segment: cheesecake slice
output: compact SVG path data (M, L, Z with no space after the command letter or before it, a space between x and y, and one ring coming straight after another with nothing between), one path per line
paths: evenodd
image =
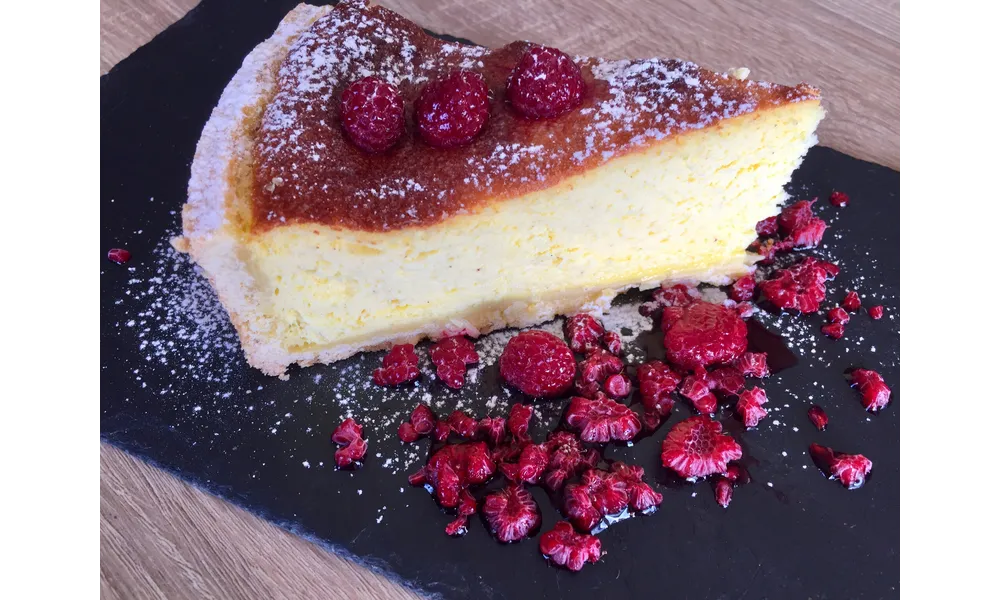
M388 9L359 2L343 2L333 7L299 6L286 16L273 35L251 52L224 91L197 145L178 247L190 253L212 283L239 333L249 364L270 375L285 376L287 366L334 362L362 351L459 332L476 335L509 326L531 326L565 313L606 310L615 295L632 287L650 288L668 279L723 283L748 271L755 258L747 253L758 221L775 214L786 197L783 188L811 145L822 114L819 91L805 84L792 87L747 80L745 68L719 74L677 59L613 60L575 56L587 86L581 105L556 119L530 120L517 116L504 97L507 78L530 45L521 41L495 50L439 40ZM458 68L483 75L490 92L490 117L482 132L466 146L442 150L423 143L413 124L412 103L426 82ZM398 87L406 106L406 134L390 151L374 155L352 145L338 122L337 100L348 83L372 74Z

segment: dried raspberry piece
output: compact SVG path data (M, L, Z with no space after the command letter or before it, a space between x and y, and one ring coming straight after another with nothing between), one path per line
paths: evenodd
M746 427L755 427L759 424L760 420L766 417L768 412L762 405L768 401L766 394L763 389L756 387L740 394L736 407L736 411L740 416Z
M611 331L606 331L602 337L602 342L609 353L618 356L622 354L622 341L620 336L618 333Z
M126 264L131 258L131 254L128 250L120 248L113 248L108 251L107 259L118 264Z
M728 463L742 457L742 450L739 444L732 438L722 432L722 425L706 416L701 415L688 418L675 425L667 435L662 444L661 460L664 466L672 469L682 477L692 479L726 472Z
M432 146L440 148L448 148L468 144L484 127L489 117L490 111L488 91L485 81L479 73L463 70L458 70L431 82L424 87L415 103L417 126L422 139Z
M601 393L594 399L579 397L572 398L565 414L564 421L569 428L579 432L580 439L585 442L627 441L633 439L642 427L637 414L628 407L608 398Z
M501 417L485 417L479 421L477 428L479 437L485 441L491 447L495 447L499 445L506 436L507 427L507 423L505 419Z
M349 139L362 150L373 153L380 153L392 147L404 133L404 107L402 98L397 87L374 76L368 76L352 83L342 92L340 110L342 125Z
M473 342L462 336L453 336L442 339L431 346L429 353L432 363L436 366L438 376L449 388L458 389L464 385L466 366L472 364L476 364L480 361Z
M835 191L831 193L829 198L829 202L833 205L840 208L848 206L849 202L849 198L847 194L839 191Z
M653 292L653 300L661 307L682 307L686 306L695 300L688 287L682 284L677 284L670 286L664 284Z
M541 398L549 398L558 396L568 391L572 384L576 369L573 353L565 343L554 335L543 331L533 330L520 333L509 341L499 360L501 377L510 385L528 395Z
M448 417L447 422L452 432L465 439L473 439L476 435L480 426L475 419L460 410L455 410Z
M713 414L717 409L718 405L718 401L716 397L712 392L707 374L702 367L691 375L684 378L679 390L680 395L688 399L699 413L704 414Z
M850 321L850 317L846 310L840 307L835 307L830 310L827 315L828 320L832 323L846 324Z
M501 464L501 469L505 477L511 481L537 484L548 466L550 458L549 452L545 445L539 444L528 444L521 450L517 463L507 463Z
M545 533L540 537L539 546L541 553L554 564L564 566L572 571L580 571L586 562L596 563L600 558L602 554L600 541L596 536L576 533L570 523L566 521L559 521L553 529Z
M765 378L770 375L766 353L745 352L735 361L733 366L742 373L745 377Z
M825 299L826 291L825 281L838 270L834 265L808 257L797 264L777 271L767 280L760 284L763 297L777 307L783 309L796 309L803 313L813 313L818 311L821 303Z
M659 361L652 360L640 365L637 370L637 374L639 385L639 394L647 415L667 416L671 411L674 404L672 393L681 381L681 377L668 366Z
M853 490L862 486L871 470L873 465L871 460L860 454L852 455L835 451L830 448L813 443L809 448L810 455L819 468L826 474L829 479L837 479L848 489Z
M490 528L491 532L499 542L507 543L518 541L526 537L541 525L541 517L537 504L532 496L521 484L511 484L503 489L487 496L484 501L482 512Z
M661 504L663 497L644 481L644 470L640 467L619 462L611 464L612 472L625 483L628 499L628 507L635 512L643 512Z
M849 311L854 312L860 309L862 304L859 296L856 291L849 291L841 302L841 306Z
M576 475L589 467L594 467L600 459L599 454L592 449L585 448L577 437L570 432L560 431L551 434L545 446L549 453L549 463L543 478L544 485L551 491L557 491L562 488L566 480Z
M727 479L721 479L716 481L714 490L716 502L723 508L728 508L729 504L731 503L733 491L732 483Z
M829 323L821 327L821 332L832 339L839 339L843 337L845 330L844 324L839 323Z
M752 300L756 284L753 274L747 274L733 282L728 294L730 299L738 302Z
M418 404L410 416L410 422L413 426L417 434L422 436L430 434L434 429L436 422L436 417L429 407L423 404Z
M394 345L382 360L382 367L375 369L373 376L374 384L381 386L390 386L403 384L417 379L419 375L418 360L413 344Z
M603 325L592 315L581 313L567 319L564 326L564 334L569 343L570 348L575 352L585 354L600 347L602 337L605 332Z
M509 431L514 438L520 440L527 440L530 420L534 412L531 407L518 403L511 406L507 422Z
M507 97L514 109L521 115L530 119L545 119L557 117L573 109L581 103L586 87L580 69L568 55L554 48L541 46L534 46L525 53L513 71L507 85Z
M778 216L776 215L762 220L757 223L755 228L758 235L762 237L771 236L775 235L778 231Z
M807 412L807 416L817 429L821 431L825 430L828 423L829 419L823 408L818 405L812 405Z
M684 368L692 369L696 367L728 363L734 360L747 349L747 326L737 314L724 306L698 300L682 308L673 307L665 309L661 325L664 331L664 343L667 357L670 362Z
M876 320L880 320L883 316L884 312L884 308L880 305L876 305L869 308L868 313L871 318Z
M600 522L603 516L621 514L628 506L628 495L625 482L614 474L597 469L591 469L584 472L579 483L566 484L564 491L564 513L578 530L588 532L595 528Z
M604 393L609 396L616 399L621 399L627 397L631 393L632 387L630 379L626 376L622 374L614 374L605 381L603 388Z
M335 452L335 464L340 468L356 465L363 462L367 451L367 443L363 438L362 428L351 417L343 421L334 431L331 436L331 442L340 446Z
M486 444L481 442L447 445L436 451L421 470L410 476L410 483L416 485L429 484L434 490L433 495L444 508L454 508L458 506L463 492L471 485L485 483L495 472L495 465L490 456Z
M862 403L867 411L875 412L879 411L888 405L891 394L891 390L885 383L880 374L873 370L855 369L851 374L852 382L852 386L857 386L862 396Z

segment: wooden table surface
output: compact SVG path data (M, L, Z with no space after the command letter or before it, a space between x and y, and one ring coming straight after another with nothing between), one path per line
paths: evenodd
M899 169L899 2L887 0L623 0L381 0L382 4L430 29L464 37L486 45L501 45L513 39L530 39L576 53L613 57L678 56L718 70L734 66L749 66L752 77L787 83L806 81L822 88L828 115L820 128L820 143L864 159ZM416 598L413 593L143 463L110 446L101 445L101 586L103 598ZM101 74L191 9L198 0L101 0Z

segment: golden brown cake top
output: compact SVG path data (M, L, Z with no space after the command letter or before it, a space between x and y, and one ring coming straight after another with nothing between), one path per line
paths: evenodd
M351 229L381 231L433 224L454 215L473 212L484 205L554 185L562 179L672 135L763 108L820 97L818 90L804 84L793 87L746 80L702 69L690 62L658 59L606 61L598 58L574 57L587 82L587 94L579 107L553 120L531 121L517 115L504 100L506 80L530 44L519 41L495 50L439 40L423 32L419 26L384 8L344 1L322 17L294 43L279 70L276 94L266 108L256 137L252 202L253 228L259 232L285 223L310 222ZM490 91L491 113L484 130L467 146L450 149L434 149L420 140L413 121L413 103L425 82L459 68L482 72ZM386 154L370 154L354 146L339 127L339 96L348 83L372 74L398 86L406 105L407 131L400 141Z

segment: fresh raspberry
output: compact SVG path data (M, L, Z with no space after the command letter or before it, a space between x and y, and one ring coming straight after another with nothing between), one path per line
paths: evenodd
M543 331L533 330L520 333L509 341L499 360L501 377L514 388L531 396L541 398L550 398L559 396L568 391L572 384L576 369L573 353L565 343L554 335Z
M750 477L748 471L741 466L735 463L732 463L727 466L726 472L722 474L723 477L734 484L744 485L750 482Z
M778 231L778 216L776 215L759 221L756 225L756 231L759 236L766 237L775 235Z
M506 436L507 428L507 423L505 419L501 417L485 417L478 422L478 437L486 442L491 448L499 445Z
M753 315L758 309L752 302L746 301L748 302L740 302L735 304L732 308L733 312L741 319L746 320L753 316Z
M530 420L534 413L533 408L516 402L510 409L507 421L508 428L511 434L515 439L522 440L527 440Z
M448 422L448 418L444 418L436 422L432 437L435 442L441 443L446 441L452 432L452 429Z
M733 491L732 483L727 479L721 479L716 481L714 490L716 502L723 508L728 508L729 504L731 503Z
M763 404L768 401L766 394L763 389L756 387L740 394L736 407L736 411L740 416L746 427L755 427L759 424L760 420L766 417L768 413L767 409L763 408Z
M821 241L827 227L827 223L822 219L814 216L791 232L783 239L778 243L777 250L782 251L794 249L804 249L817 247Z
M131 258L131 254L128 250L119 248L113 248L108 251L107 259L118 264L126 264Z
M856 369L851 373L852 381L852 386L857 386L862 396L862 403L867 411L877 412L887 406L889 402L891 394L891 390L885 383L880 374L873 370Z
M846 310L838 306L831 309L827 315L828 320L832 323L846 324L850 321L850 317Z
M653 300L661 307L683 307L692 303L696 299L692 295L689 288L682 284L677 284L670 286L664 284L653 292Z
M599 390L604 381L612 375L623 372L624 364L620 358L605 350L598 348L590 353L580 364L580 377L577 383L577 388L585 390L595 388Z
M338 445L347 445L359 438L363 437L363 429L357 424L353 418L347 418L337 427L331 435L331 442Z
M809 448L810 455L818 467L826 474L829 479L838 479L846 488L853 490L862 486L865 482L866 477L872 469L872 461L860 454L854 455L846 454L835 451L830 448L813 443Z
M457 518L448 524L445 529L446 534L450 536L464 536L467 532L467 525L468 517L476 513L477 504L475 499L468 490L464 489L459 493L459 501L457 509Z
M594 399L579 397L572 398L565 414L564 421L569 428L579 432L580 439L585 442L629 441L641 430L641 423L637 414L628 407L608 398L601 393Z
M447 422L452 432L456 433L460 437L468 440L474 438L479 430L479 423L473 418L460 410L455 410L448 417Z
M835 191L831 193L829 199L830 203L835 206L841 208L846 207L849 203L849 198L847 194L839 191Z
M495 463L502 466L502 463L512 463L517 461L523 450L529 442L510 438L495 446L491 450L491 457Z
M617 332L607 331L602 335L602 343L609 353L618 356L622 354L622 341L620 336Z
M623 374L615 374L605 380L603 388L604 393L614 399L622 399L627 397L631 393L632 387L630 379Z
M796 309L803 313L813 313L818 311L821 303L825 299L826 291L825 282L837 269L834 265L808 257L802 261L784 269L777 270L771 278L760 284L763 297L780 309Z
M549 453L549 463L543 478L544 485L551 491L557 491L562 488L566 480L578 474L589 467L594 467L601 457L595 450L584 448L577 436L569 432L560 431L550 434L545 446Z
M666 355L670 362L684 368L693 369L698 366L704 366L727 363L734 360L747 349L747 326L735 312L723 306L698 300L682 308L673 307L665 309L662 322Z
M398 88L374 76L369 76L351 83L343 92L341 98L341 123L349 139L362 150L373 153L380 153L392 147L404 133L404 104Z
M637 370L640 397L647 415L667 416L671 411L675 402L672 396L682 378L668 366L659 361L652 360L640 365Z
M742 457L742 450L739 444L732 438L722 432L722 424L705 416L701 415L691 417L675 425L667 435L662 444L661 460L664 466L672 469L682 477L692 479L726 472L728 463Z
M419 377L418 360L413 344L394 345L382 360L382 367L375 369L373 376L374 384L381 386L393 386L413 381Z
M364 461L367 450L367 443L363 438L363 430L351 417L343 421L334 431L331 436L331 442L340 446L335 452L335 463L339 469L357 465Z
M401 441L405 443L412 443L420 439L421 435L417 434L413 426L410 422L402 422L398 429L398 436Z
M410 416L410 422L413 426L417 434L422 436L431 434L436 424L436 417L429 407L423 404L418 404Z
M625 483L629 508L636 512L643 512L661 504L663 497L644 481L644 470L640 467L619 462L611 464L612 472Z
M458 506L463 492L471 485L485 483L495 472L495 465L490 456L486 444L482 442L447 445L436 451L422 469L410 476L410 484L417 485L429 484L433 488L435 497L444 508L454 508Z
M770 373L767 361L767 357L766 353L744 352L732 365L746 377L764 378L768 377Z
M522 482L532 484L538 483L548 466L550 458L550 452L544 444L528 444L521 450L517 463L507 463L501 464L501 470L506 478L514 482Z
M514 109L521 115L530 119L545 119L557 117L577 107L582 101L586 88L580 68L568 55L554 48L539 46L534 46L525 53L514 70L507 84L507 97Z
M444 338L431 346L429 353L432 363L436 366L438 376L449 388L458 389L464 385L466 366L470 364L476 364L480 361L473 342L462 336L453 336Z
M711 390L711 386L707 374L703 368L701 368L691 375L685 377L678 391L680 395L688 399L699 413L704 414L714 414L718 407L718 400Z
M812 405L807 412L807 416L816 428L821 431L825 430L828 423L829 419L823 408L818 405Z
M777 220L779 232L785 235L789 235L796 230L808 224L814 217L812 205L818 200L814 198L813 200L805 200L799 201L783 209L778 216Z
M539 547L542 554L554 564L564 566L572 571L580 571L586 562L596 563L600 559L602 554L600 541L596 536L576 533L570 523L566 521L559 521L554 528L540 536Z
M722 366L708 373L708 381L710 389L721 392L726 395L730 396L734 396L738 395L744 391L745 377L743 373L734 366Z
M738 302L752 300L756 284L753 274L747 274L735 281L732 285L729 291L729 298Z
M479 73L462 70L451 72L446 76L428 83L421 92L415 104L417 126L421 136L429 145L440 148L449 148L468 144L484 127L489 117L490 111L488 91L485 81Z
M840 339L844 336L845 329L844 325L840 323L829 323L821 326L821 332L832 339Z
M580 483L571 483L566 485L564 491L564 513L579 531L588 532L594 529L604 516L620 514L628 507L628 494L625 482L617 476L609 472L596 469L590 469L583 473Z
M564 334L569 343L570 348L575 352L582 354L588 353L595 349L600 348L602 337L605 332L603 325L595 318L589 314L581 313L567 319L564 326Z
M860 309L862 304L859 296L856 291L849 291L841 302L841 306L849 311L854 312Z
M869 308L868 313L871 318L876 320L880 320L883 316L884 312L884 308L880 305L876 305Z
M482 511L492 533L498 541L505 543L518 541L526 537L541 525L541 517L537 504L532 496L521 484L511 484L501 490L487 496L484 501Z

